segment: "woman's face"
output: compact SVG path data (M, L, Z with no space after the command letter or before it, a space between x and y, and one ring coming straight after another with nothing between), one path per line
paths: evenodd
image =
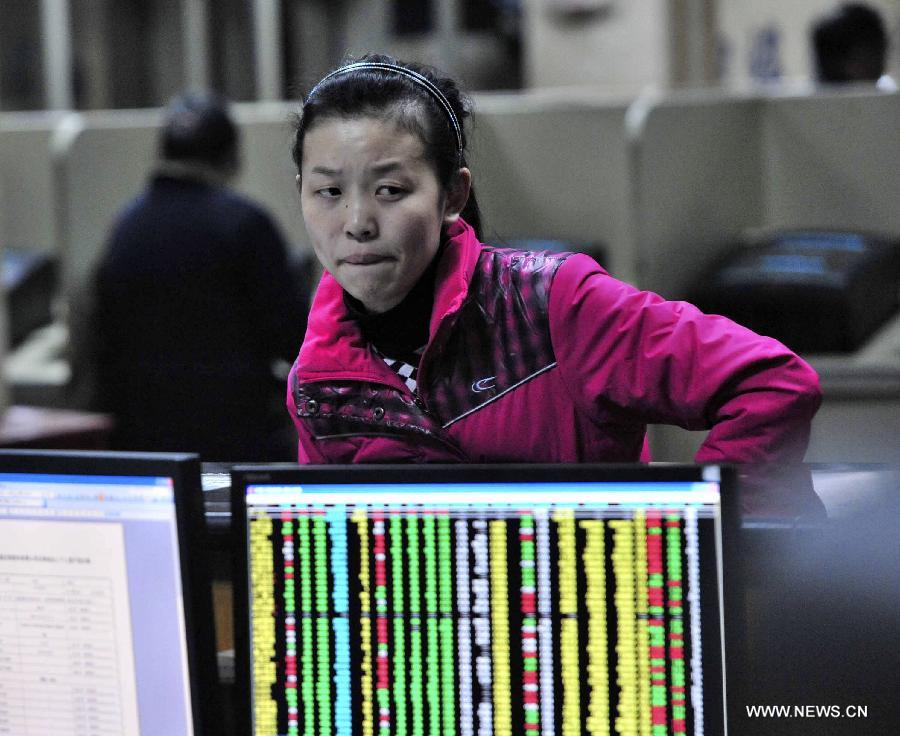
M457 219L468 194L468 169L460 170L464 186L455 186L449 197L438 181L433 165L427 159L422 141L393 122L372 117L326 118L305 133L301 173L297 178L304 221L318 259L346 291L362 302L370 312L384 312L398 304L421 277L439 247L442 226ZM465 188L464 197L456 190Z

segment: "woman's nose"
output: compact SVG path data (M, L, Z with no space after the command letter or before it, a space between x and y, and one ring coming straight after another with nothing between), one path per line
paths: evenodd
M369 202L362 197L358 197L346 203L347 211L345 226L346 237L359 242L364 242L376 238L378 234L377 222Z

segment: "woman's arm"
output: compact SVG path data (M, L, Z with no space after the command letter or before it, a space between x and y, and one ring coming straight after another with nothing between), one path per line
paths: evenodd
M590 414L623 412L643 423L670 423L694 430L712 429L696 456L698 462L724 461L740 463L801 461L808 443L811 420L821 401L818 377L809 365L776 340L760 336L723 317L705 314L686 302L670 302L651 292L642 292L613 278L586 256L572 256L559 268L551 292L551 329L558 362L570 391L579 405Z

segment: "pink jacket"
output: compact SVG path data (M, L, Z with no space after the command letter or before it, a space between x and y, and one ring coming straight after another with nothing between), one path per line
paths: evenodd
M418 370L419 396L414 396L366 343L344 305L341 287L328 272L323 276L310 313L307 334L289 377L288 406L299 433L299 463L403 462L628 462L643 459L647 423L670 423L690 429L712 429L696 457L697 462L800 461L806 449L811 420L821 402L817 375L805 362L775 340L759 336L722 317L705 315L688 303L667 301L614 279L587 256L513 251L481 245L468 225L461 221L453 228L439 268L429 339Z

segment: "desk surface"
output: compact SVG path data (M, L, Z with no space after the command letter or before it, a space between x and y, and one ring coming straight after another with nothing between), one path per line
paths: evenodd
M0 417L0 446L10 448L85 449L106 449L113 424L112 416L105 414L17 405L12 405Z
M866 706L867 718L751 719L743 715L738 732L752 734L900 734L900 700L897 696L897 655L900 643L900 468L865 466L822 466L813 468L813 483L828 512L828 518L817 524L783 524L764 519L745 519L737 545L742 560L738 570L725 570L725 574L735 576L742 607L733 626L738 627L741 670L734 679L737 700L743 708L750 705L817 705Z

